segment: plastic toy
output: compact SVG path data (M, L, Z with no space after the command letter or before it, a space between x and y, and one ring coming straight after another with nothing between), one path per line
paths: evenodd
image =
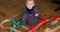
M28 32L30 32L35 31L46 23L46 17L44 17L46 16L42 17L42 19L40 23L35 26L37 27L35 27Z
M57 19L58 21L58 16L54 16L52 19L52 23L53 27L56 27L58 22Z
M34 25L28 25L29 30L33 29L34 27Z
M45 32L49 32L48 29L49 31L48 27L46 27Z
M21 22L19 25L18 20L16 20L12 19L11 22L13 27L15 24L16 27L20 27L21 26Z
M14 32L11 28L9 32Z
M19 27L22 25L18 23L18 20L10 19L12 26L16 25L14 26ZM9 32L14 32L11 28Z
M40 28L40 32L44 32L42 31L43 29L41 26Z

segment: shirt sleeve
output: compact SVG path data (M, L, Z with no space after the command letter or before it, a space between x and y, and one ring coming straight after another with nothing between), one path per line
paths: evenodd
M35 7L34 10L35 15L37 12L39 14L40 13L38 9Z
M25 6L23 13L27 13L27 8Z
M21 23L21 25L26 25L26 21L27 15L26 7L25 6L23 13Z

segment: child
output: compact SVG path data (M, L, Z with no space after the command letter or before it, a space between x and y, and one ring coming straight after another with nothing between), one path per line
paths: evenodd
M32 25L34 23L38 22L38 18L39 12L37 8L35 7L34 0L27 0L26 4L26 8L25 6L22 19L22 25L27 25L28 22L28 25Z

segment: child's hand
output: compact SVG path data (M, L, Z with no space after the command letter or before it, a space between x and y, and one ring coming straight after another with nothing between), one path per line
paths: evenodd
M37 13L35 14L36 18L39 14Z

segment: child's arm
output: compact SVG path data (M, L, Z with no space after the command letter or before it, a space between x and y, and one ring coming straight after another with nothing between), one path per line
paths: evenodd
M38 16L39 15L39 11L35 6L34 11L35 16Z
M26 8L27 7L25 7L23 12L21 24L24 25L26 24L27 13Z

